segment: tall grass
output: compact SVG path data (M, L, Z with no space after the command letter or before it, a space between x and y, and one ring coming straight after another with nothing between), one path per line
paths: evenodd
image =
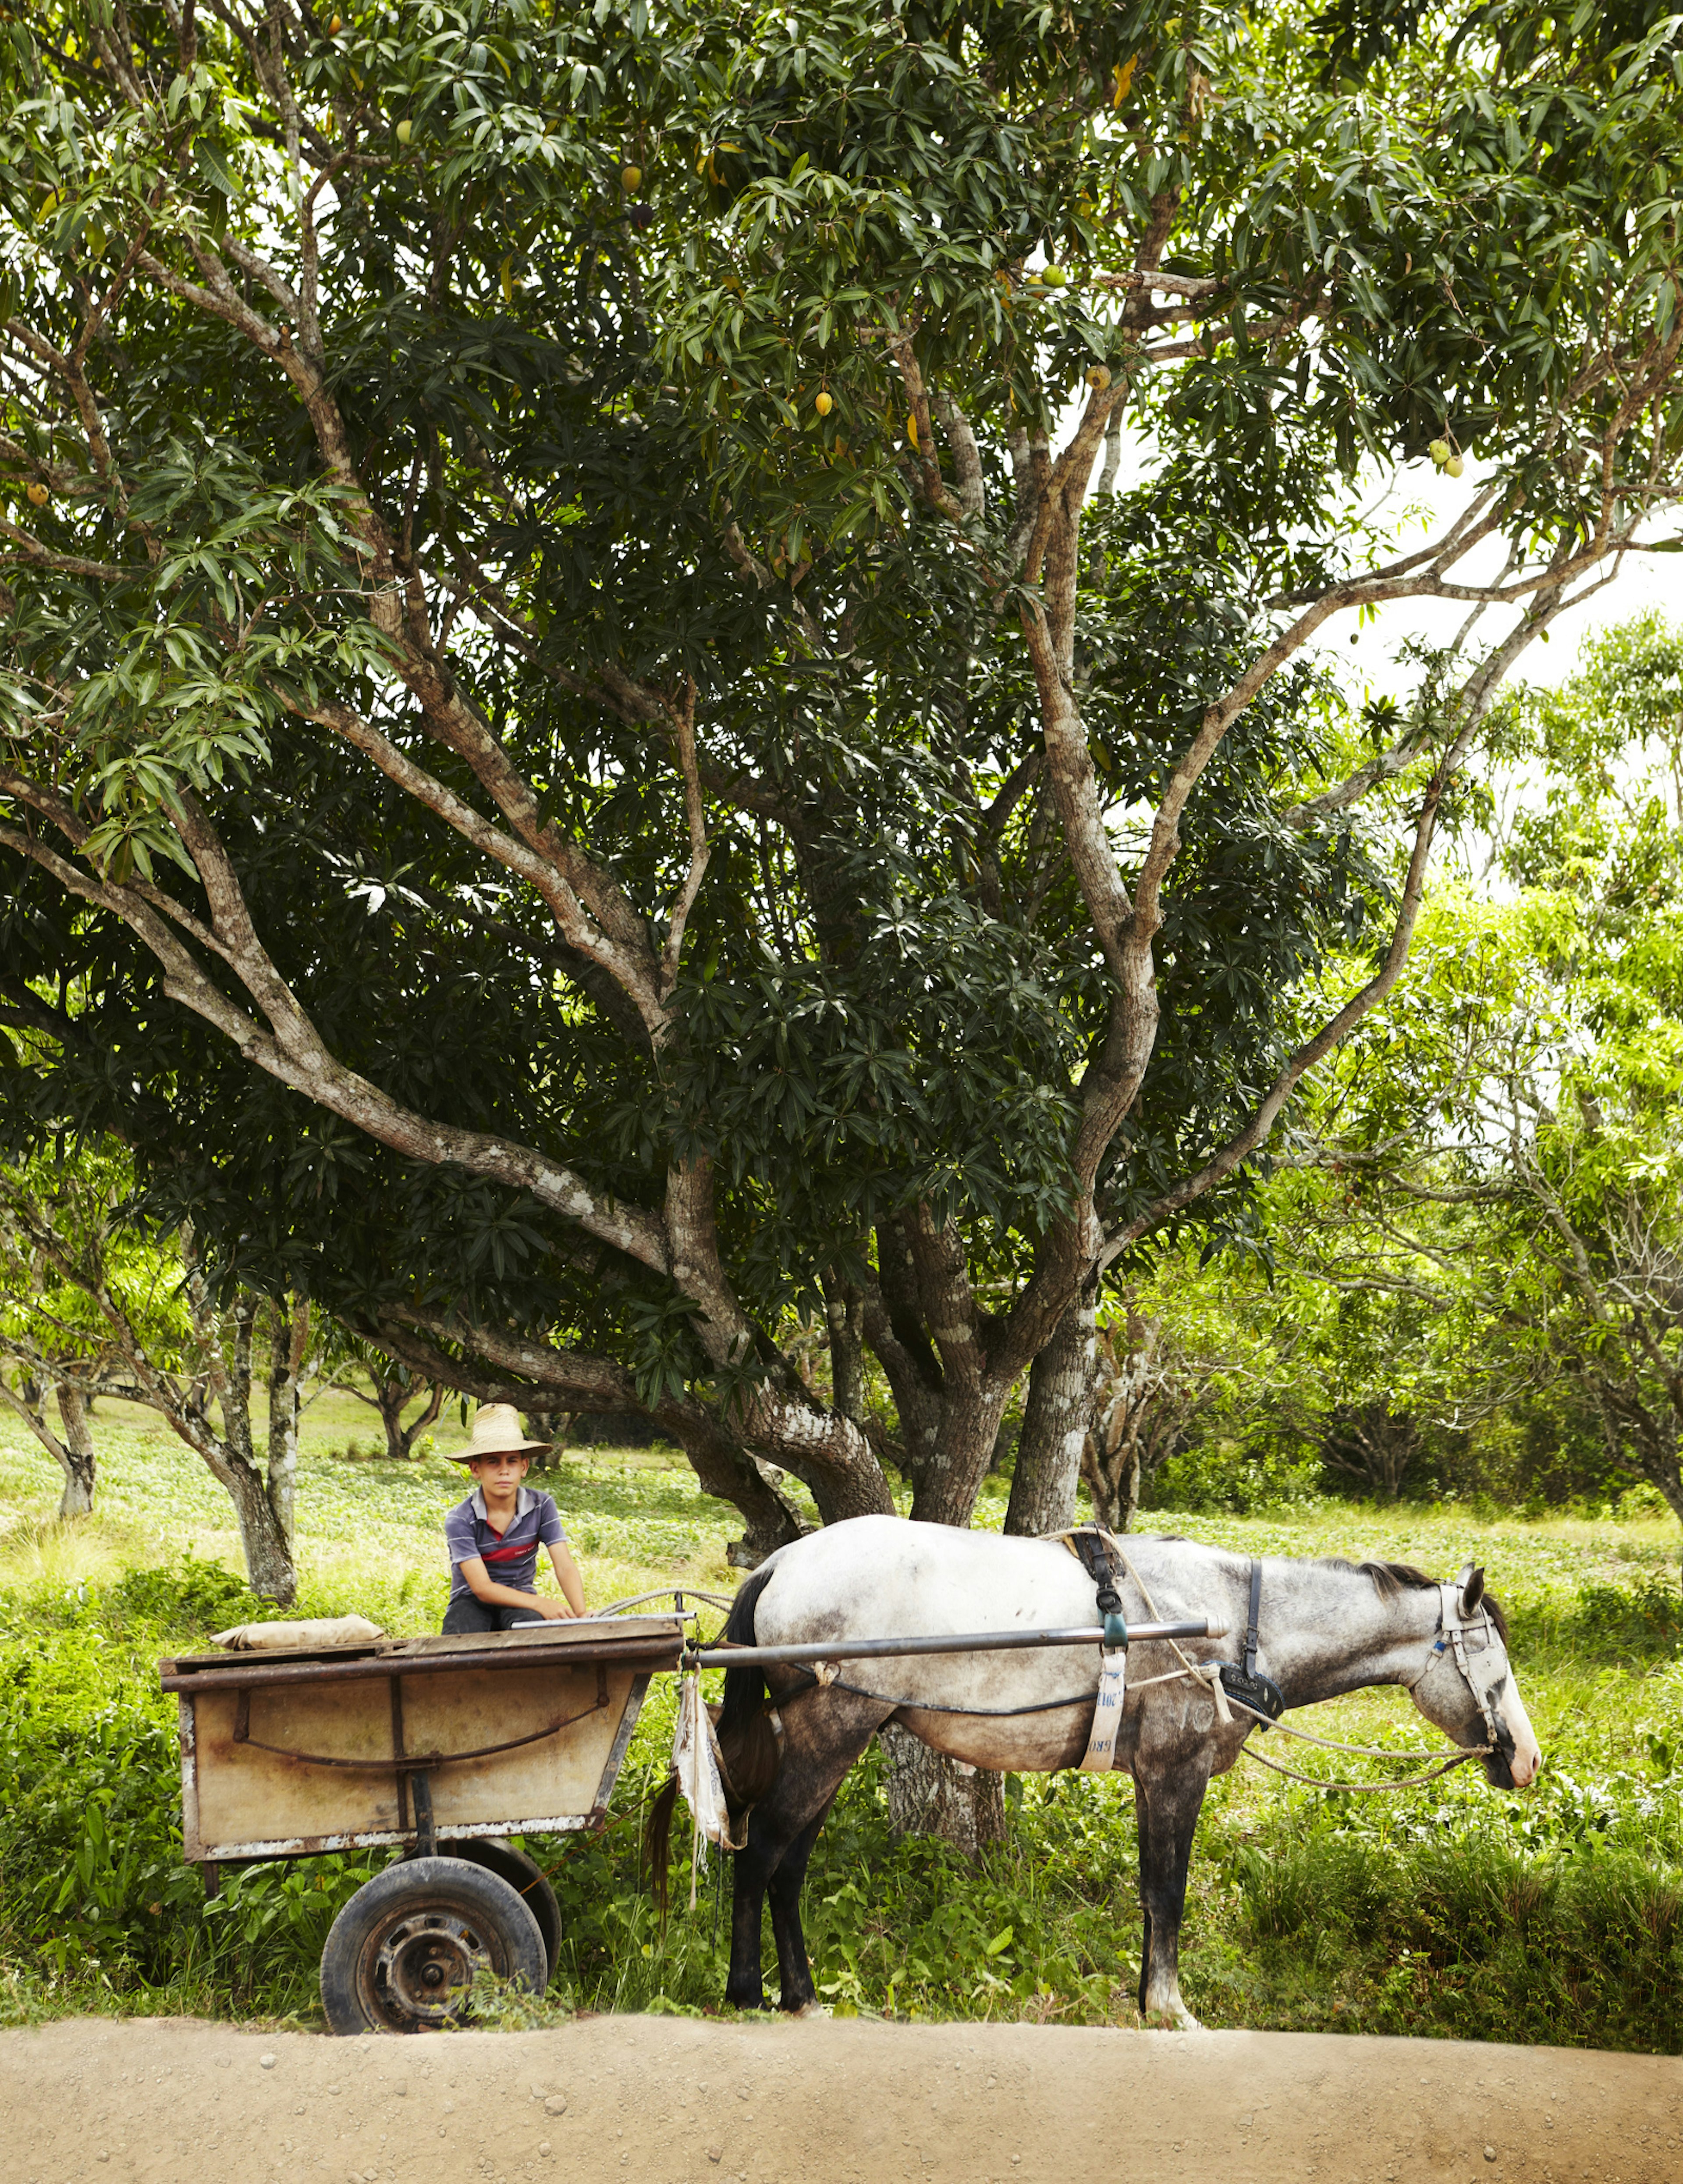
M1213 1786L1197 1839L1182 1955L1187 1998L1209 2025L1445 2035L1683 2051L1683 1611L1659 1527L1500 1525L1480 1540L1465 1513L1330 1508L1185 1528L1269 1551L1385 1550L1441 1567L1476 1550L1508 1593L1518 1671L1549 1758L1535 1792L1501 1796L1466 1771L1396 1801L1288 1787L1243 1766ZM385 1855L267 1864L231 1876L212 1903L181 1860L174 1706L157 1689L155 1660L256 1609L206 1524L196 1479L159 1477L156 1451L117 1458L108 1514L88 1528L54 1528L16 1487L28 1459L0 1446L0 2020L91 2008L315 2021L315 1963L332 1916ZM806 1928L820 1992L841 2012L1130 2024L1140 1941L1132 1799L1125 1781L1071 1775L1009 1783L1010 1836L972 1869L932 1843L890 1838L878 1754L849 1775L818 1844L806 1891ZM716 1863L699 1874L692 1911L688 1836L675 1841L670 1919L658 1920L637 1857L642 1805L664 1776L674 1707L669 1680L656 1680L602 1836L530 1842L557 1886L566 1935L550 1997L508 2003L503 2022L530 2022L569 2008L717 2008L729 1943ZM443 1601L436 1520L459 1482L441 1467L336 1462L318 1446L306 1459L303 1609L372 1613L394 1630L433 1626ZM728 1514L702 1498L682 1468L596 1451L553 1479L596 1600L664 1582L721 1587ZM1397 1692L1344 1702L1332 1733L1414 1743L1419 1725Z

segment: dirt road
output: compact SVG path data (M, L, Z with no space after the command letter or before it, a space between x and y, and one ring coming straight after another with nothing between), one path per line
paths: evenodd
M576 2184L1679 2184L1683 2178L1683 2061L1560 2050L1237 2032L1187 2036L1013 2026L894 2026L858 2021L714 2025L687 2020L619 2016L539 2033L343 2042L299 2035L261 2036L192 2022L75 2021L0 2034L0 2181L11 2184L505 2184L529 2177Z

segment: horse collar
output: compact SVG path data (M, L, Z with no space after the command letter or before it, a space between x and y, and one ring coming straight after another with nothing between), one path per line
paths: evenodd
M1228 1696L1254 1713L1269 1717L1260 1724L1264 1731L1285 1712L1287 1703L1277 1683L1256 1669L1263 1571L1261 1558L1253 1557L1250 1563L1248 1609L1242 1666L1229 1663L1219 1663L1220 1680Z

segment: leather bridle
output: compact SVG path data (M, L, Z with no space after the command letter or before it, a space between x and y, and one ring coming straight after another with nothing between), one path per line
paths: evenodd
M1501 1751L1502 1727L1493 1702L1493 1692L1508 1680L1505 1649L1500 1648L1500 1635L1483 1600L1470 1617L1463 1614L1461 1602L1465 1587L1475 1570L1469 1563L1457 1580L1439 1584L1440 1614L1436 1634L1419 1674L1409 1686L1412 1691L1440 1657L1448 1652L1481 1714L1492 1752ZM1502 1664L1499 1671L1495 1664L1498 1654Z

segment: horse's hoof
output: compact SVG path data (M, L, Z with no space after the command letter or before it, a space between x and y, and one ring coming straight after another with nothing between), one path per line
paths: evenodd
M785 2013L794 2019L830 2019L833 2014L832 2006L822 2003L814 1998L795 2006Z

